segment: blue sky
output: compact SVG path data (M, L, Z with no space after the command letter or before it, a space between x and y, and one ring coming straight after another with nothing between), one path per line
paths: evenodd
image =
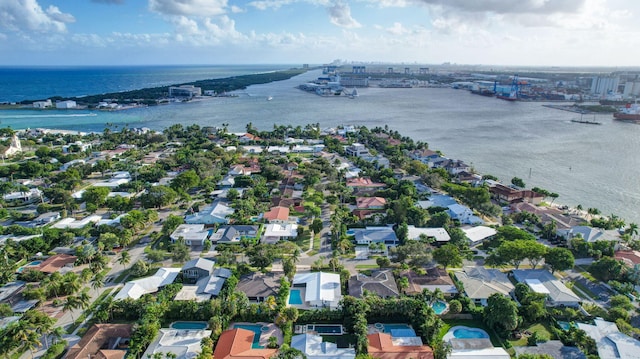
M625 0L259 0L250 1L222 0L0 0L0 65L133 65L156 64L244 64L271 63L275 64L326 63L336 59L348 61L435 64L446 62L462 64L562 66L640 66L640 2Z

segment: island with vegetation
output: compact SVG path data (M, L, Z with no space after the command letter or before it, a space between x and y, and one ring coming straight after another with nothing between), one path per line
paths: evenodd
M178 86L191 85L200 88L203 92L210 91L217 94L225 94L229 92L246 89L248 86L286 80L305 72L309 69L293 69L262 73L236 76L225 78L201 80L187 83L140 89L128 91L90 95L81 97L71 97L55 96L48 98L54 103L58 101L71 100L75 101L80 105L91 107L95 107L101 102L107 99L111 102L115 102L123 104L134 103L149 105L156 105L162 100L167 98L169 94L169 88L173 86ZM32 104L36 100L32 99L23 101L19 104L28 105Z
M554 202L561 195L541 188L527 189L524 180L514 177L508 184L489 174L479 174L462 160L451 158L389 128L344 126L322 129L318 123L261 130L248 123L245 133L231 133L225 128L173 125L160 132L128 127L89 134L2 130L5 143L20 141L20 150L6 150L1 170L0 243L0 353L3 357L84 358L105 355L114 358L170 358L175 349L200 359L225 359L237 356L290 359L329 354L342 358L446 358L452 354L462 357L472 338L475 351L496 358L556 358L561 347L579 357L596 358L602 345L611 346L592 334L603 328L632 345L639 344L637 290L640 283L638 226L614 215L604 216L595 208L557 206ZM69 347L65 333L84 337Z

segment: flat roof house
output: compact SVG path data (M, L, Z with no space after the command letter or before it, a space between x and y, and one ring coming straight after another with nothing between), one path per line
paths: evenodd
M208 239L210 232L204 228L204 224L180 224L174 231L170 236L172 243L183 239L186 246L197 247L203 246L205 242Z
M208 330L180 329L173 329L163 328L159 330L159 334L156 338L147 348L141 358L153 358L155 353L163 355L162 357L168 358L167 354L171 353L174 354L176 359L182 359L195 358L202 351L200 343L202 339L211 335L212 331Z
M335 343L327 342L323 342L323 338L319 335L309 334L307 333L293 336L291 342L291 347L296 349L303 353L307 359L354 359L356 354L354 348L338 348Z
M309 273L299 273L294 276L292 288L304 288L304 293L303 300L306 305L313 307L324 307L337 308L342 297L340 279L339 274L322 272L313 272Z

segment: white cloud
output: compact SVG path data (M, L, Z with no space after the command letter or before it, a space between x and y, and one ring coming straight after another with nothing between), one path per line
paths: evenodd
M237 6L233 5L230 8L231 12L234 13L242 13L246 11L241 8Z
M330 18L331 23L337 26L345 28L358 28L363 26L351 16L351 10L348 4L337 2L331 6L327 8Z
M401 23L397 22L395 22L392 27L387 28L386 31L393 35L399 36L401 35L405 35L411 32L410 30L404 27Z
M202 16L214 16L226 13L227 4L227 0L149 0L149 8L151 11L166 15Z
M58 7L51 5L45 11L36 0L3 0L0 4L0 27L13 31L24 32L67 32L66 24L74 22L75 18L70 14L61 12Z
M247 4L259 10L276 9L294 2L294 0L260 0L256 1L252 1Z

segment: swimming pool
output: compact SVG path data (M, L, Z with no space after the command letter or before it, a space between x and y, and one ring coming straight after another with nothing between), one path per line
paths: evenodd
M356 231L352 229L350 229L345 232L347 236L354 236L356 233Z
M307 330L314 331L320 335L340 335L344 334L342 325L322 324L315 324L313 325L307 325Z
M264 346L260 346L260 344L259 344L263 326L259 324L234 324L233 327L235 329L244 329L249 330L254 332L254 337L252 343L252 348L255 349L264 349Z
M16 271L17 273L21 273L26 269L30 269L34 267L38 267L42 262L43 261L37 260L24 265L24 266L19 267Z
M459 339L475 339L490 338L487 332L481 329L462 326L456 326L458 327L451 328L449 332L452 332L454 338Z
M302 298L301 295L301 291L298 289L291 289L289 298L288 303L294 305L299 305L303 304Z
M431 304L431 307L434 311L436 315L440 315L447 311L448 307L447 303L439 300L437 300Z
M202 330L206 329L209 325L205 322L189 321L177 321L172 323L170 326L173 329L187 329Z
M560 328L565 331L569 331L571 328L575 326L574 324L569 322L563 321L558 321L557 323Z
M407 324L402 324L398 323L396 324L383 324L383 331L386 333L391 333L392 330L405 329L411 329L411 327Z

